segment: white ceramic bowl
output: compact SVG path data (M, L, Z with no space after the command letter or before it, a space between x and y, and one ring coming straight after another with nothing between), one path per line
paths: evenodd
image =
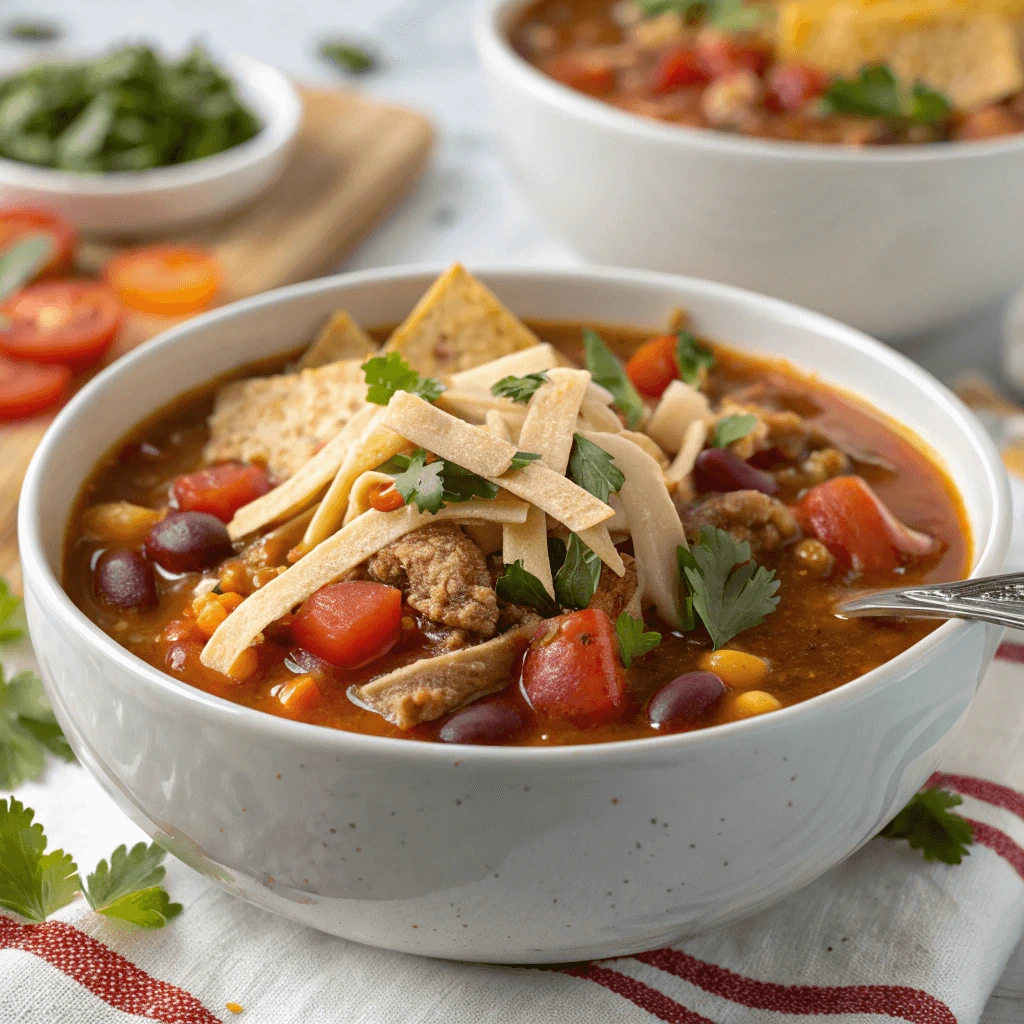
M235 81L240 98L260 120L262 128L251 140L216 155L178 165L136 172L75 174L0 158L0 205L42 206L53 210L87 233L122 237L153 235L229 212L252 199L279 176L289 156L301 122L302 102L288 78L275 68L246 56L234 56L218 61Z
M505 151L528 195L546 221L588 260L701 276L771 294L826 313L890 341L934 328L990 301L1021 281L1024 255L1024 135L1001 141L866 149L761 140L671 125L626 113L560 85L525 62L509 46L505 32L525 0L479 0L475 35Z
M163 845L230 891L295 920L360 942L433 956L502 962L552 962L618 955L656 946L760 908L809 882L872 837L932 772L961 722L1001 631L975 623L947 623L895 660L833 692L767 716L694 733L589 746L546 748L459 747L356 735L272 717L205 694L144 664L101 632L70 602L58 582L68 510L98 458L133 425L176 396L231 368L302 344L341 305L363 324L396 322L409 310L436 274L402 267L325 279L274 291L191 320L123 358L84 388L56 418L33 459L21 494L19 533L29 623L47 690L74 751L123 809ZM925 372L883 345L817 314L721 285L645 272L600 269L579 271L498 270L480 276L521 315L660 325L677 304L690 309L696 330L748 350L778 354L862 395L909 426L938 450L962 493L975 537L975 574L997 572L1007 545L1010 511L1005 473L988 437L960 402Z

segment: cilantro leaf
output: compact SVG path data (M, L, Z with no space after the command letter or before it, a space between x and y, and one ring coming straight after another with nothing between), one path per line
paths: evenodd
M949 99L943 94L927 86L922 82L915 82L911 90L910 103L908 115L912 121L924 124L936 124L947 120L952 112L952 105Z
M711 24L726 31L736 32L749 31L758 27L764 19L765 15L763 11L754 6L748 5L742 0L634 0L643 17L652 18L667 13L677 13L688 22L695 21L703 17Z
M677 334L676 358L681 379L695 387L699 386L700 382L701 370L713 367L715 360L713 352L699 343L695 335L685 330L680 330Z
M627 427L632 429L638 425L643 416L644 410L643 402L626 373L623 363L612 353L597 332L586 328L583 333L584 355L585 368L591 373L593 381L604 388L612 394L615 407L619 409L625 417Z
M182 905L170 902L169 896L161 886L166 871L161 864L166 852L155 843L150 845L140 842L129 852L124 844L120 846L111 855L109 867L106 860L101 860L93 873L86 877L85 896L93 910L106 916L122 919L146 928L158 928L182 911Z
M962 803L962 797L939 789L919 791L911 800L878 835L889 840L907 840L912 849L921 850L926 861L940 861L953 865L961 863L963 857L969 855L967 848L973 841L973 826L966 820L949 809Z
M530 463L539 460L542 456L538 453L517 451L512 459L509 470L516 470L521 469Z
M398 352L389 352L382 356L374 356L362 365L368 387L367 400L376 404L387 405L394 394L401 390L412 394L416 394L430 402L435 401L445 391L445 386L439 381L433 378L424 378L409 366Z
M71 856L59 850L46 853L46 838L41 823L33 823L34 811L11 796L10 801L0 799L0 905L33 922L41 923L51 914L71 902L81 888L76 866Z
M547 543L548 553L551 570L553 577L560 569L565 561L567 551L565 542L561 538L554 536L549 536Z
M717 425L713 441L713 446L719 448L725 448L732 443L743 438L753 429L757 422L757 417L752 414L732 414L719 421Z
M6 580L0 577L0 644L16 642L24 637L27 627L22 599L10 591L10 587Z
M621 658L625 667L629 668L636 659L645 655L654 649L661 643L662 634L654 631L645 632L643 618L636 618L623 611L616 620L615 627L619 641Z
M0 665L0 789L13 789L25 780L37 778L45 764L47 750L67 761L75 760L46 699L40 679L34 673L23 671L7 681Z
M587 607L598 586L601 573L601 562L598 556L573 533L569 538L564 562L554 577L554 586L556 598L562 607L576 609L583 609Z
M952 105L945 96L919 82L908 89L900 81L890 66L884 63L876 63L862 68L855 78L838 78L831 86L822 99L820 109L824 114L850 114L868 117L878 117L898 122L905 121L923 124L936 124L947 119L952 111Z
M700 543L690 548L688 556L680 555L694 610L706 627L716 650L737 634L763 622L766 615L774 611L780 599L776 595L779 585L774 572L758 566L752 561L749 542L738 542L726 531L710 526L702 526Z
M320 55L338 67L353 74L361 74L373 70L377 63L375 57L362 47L352 43L340 41L326 41L320 44L319 51Z
M527 403L538 388L548 380L547 371L541 371L518 377L513 375L506 376L492 386L491 393L497 397L504 397L519 403Z
M498 486L462 467L449 461L443 461L441 475L443 487L443 498L446 503L459 503L468 501L475 497L492 500L498 496Z
M560 614L560 609L548 593L539 579L524 568L522 560L516 560L513 564L505 565L503 575L498 578L495 585L497 596L507 603L532 607L545 618Z
M421 448L413 453L407 469L395 477L395 486L407 504L415 503L421 512L437 513L444 506L443 495L444 486L441 475L444 463L439 460L427 465L425 461L427 453Z
M678 611L679 625L680 630L684 632L692 631L695 627L696 623L692 592L687 582L686 569L688 568L696 572L699 571L697 564L688 548L681 545L677 547L677 558L680 590Z
M578 433L573 434L573 443L569 460L569 474L573 481L603 502L607 502L610 493L621 489L625 482L625 477L615 464L613 458L603 449Z

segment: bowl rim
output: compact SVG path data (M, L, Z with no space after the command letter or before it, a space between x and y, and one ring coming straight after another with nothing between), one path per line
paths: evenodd
M852 147L835 144L763 139L669 123L624 111L558 83L525 60L512 47L505 28L506 21L515 12L529 4L531 0L478 0L474 13L474 36L478 52L485 66L491 61L535 99L599 128L632 136L638 140L686 149L702 150L711 155L752 159L765 158L843 165L929 164L963 160L993 158L1024 151L1024 132L995 141L959 141L900 146Z
M303 103L294 85L277 67L246 55L233 53L217 58L241 91L260 95L261 128L251 139L216 154L179 164L136 171L116 171L85 174L45 167L0 157L0 187L21 188L84 199L128 197L197 186L227 178L244 169L263 162L292 141L298 132L302 119Z
M783 728L799 718L857 702L907 674L903 671L979 624L951 619L891 660L833 690L766 715L689 732L601 743L549 747L460 745L373 736L291 720L234 703L201 690L156 669L116 643L74 605L48 563L42 544L39 496L45 477L59 466L62 436L125 371L198 331L268 307L334 289L340 285L379 286L438 275L437 264L416 263L344 273L275 289L202 314L174 327L120 358L85 385L55 417L36 449L23 482L18 511L19 552L26 592L55 612L81 641L171 700L180 701L224 723L342 754L419 758L497 763L541 760L602 762L645 755L654 758L699 750L706 744L745 738L754 741L764 730ZM975 537L972 576L998 572L1008 548L1012 518L1008 477L993 442L967 407L932 375L898 352L859 331L822 314L744 289L681 275L612 267L548 267L484 264L471 268L482 277L531 278L559 283L578 279L591 282L666 288L683 287L781 321L797 319L829 341L845 344L909 379L943 407L969 441L983 467L992 499L992 518L986 537Z

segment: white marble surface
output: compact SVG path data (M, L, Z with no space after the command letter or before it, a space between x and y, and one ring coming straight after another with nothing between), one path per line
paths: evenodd
M499 157L489 123L489 110L477 70L468 26L473 0L235 0L34 0L0 4L0 23L25 19L51 19L65 32L59 45L78 52L92 52L118 42L147 40L175 51L198 39L217 52L239 51L271 62L304 81L328 84L345 78L316 56L317 43L328 36L365 41L382 55L381 69L351 81L372 94L425 111L438 127L438 143L433 163L417 192L341 269L420 261L444 263L457 258L467 263L494 261L540 264L577 262L577 258L538 223ZM998 378L1001 309L993 306L936 337L918 339L907 352L946 381L964 367L978 367ZM1024 1019L1024 946L1011 963L986 1012L983 1024L1020 1024ZM10 66L31 57L34 47L0 41L0 66Z

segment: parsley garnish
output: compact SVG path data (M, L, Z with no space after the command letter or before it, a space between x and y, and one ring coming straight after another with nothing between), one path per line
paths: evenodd
M10 591L10 587L6 580L0 577L0 644L12 643L24 638L27 627L22 599Z
M961 863L963 857L969 855L967 848L973 841L973 827L967 820L949 810L963 802L960 796L938 789L929 789L916 794L911 800L878 835L888 840L907 840L912 848L921 851L926 861L940 861L953 865Z
M610 493L619 491L625 483L625 477L615 464L613 458L603 449L580 434L575 432L569 460L569 474L573 481L606 504Z
M719 421L717 425L712 445L717 448L724 448L748 435L757 423L757 417L752 414L732 414Z
M445 391L445 386L435 378L423 377L412 369L398 352L390 352L384 355L372 357L362 365L368 387L367 400L378 405L387 405L394 394L400 390L417 395L432 403Z
M554 577L554 586L556 598L562 607L576 609L586 609L598 586L601 573L601 562L598 556L574 534L570 534L564 561Z
M567 551L565 542L560 538L556 536L549 536L547 543L549 560L551 571L553 576L559 571L565 561Z
M591 374L593 381L612 394L615 406L625 415L627 427L632 429L638 425L643 416L644 410L643 402L626 373L623 363L615 356L596 332L586 328L583 332L584 358L585 367Z
M636 618L623 611L616 621L615 626L619 641L621 658L625 667L629 668L635 660L645 655L654 649L661 643L662 634L654 631L645 632L645 626L642 618Z
M775 573L753 563L749 543L736 541L727 531L706 525L701 528L700 541L688 550L680 546L677 553L688 593L683 599L682 620L687 618L687 601L692 600L692 607L707 629L716 650L736 635L763 622L766 615L774 611L780 599L776 595L780 585Z
M497 596L506 603L531 607L546 618L558 615L561 610L550 596L539 579L524 568L522 560L516 560L513 564L505 565L503 575L498 578L495 585Z
M517 451L513 457L508 470L517 470L523 468L532 462L539 460L542 456L538 453Z
M165 875L165 870L161 863L166 852L155 844L147 845L141 841L128 851L125 845L119 846L111 856L109 868L106 860L101 860L93 873L87 877L84 893L93 910L106 916L122 919L146 928L158 928L182 911L181 905L171 902L161 884Z
M351 43L340 41L324 41L319 48L320 55L338 67L353 74L361 74L373 70L376 65L375 57L362 47Z
M538 388L548 380L547 371L541 371L518 377L513 375L506 376L493 385L491 389L493 396L508 398L517 403L527 403Z
M887 64L877 63L862 68L856 78L836 80L821 101L821 111L826 114L846 114L883 118L893 121L932 125L946 120L952 112L952 104L944 95L917 81L908 89Z
M695 387L700 385L701 370L713 367L715 360L713 352L699 343L695 335L685 330L680 330L677 334L676 358L681 379Z
M650 18L659 16L666 13L679 13L688 23L703 18L711 24L726 31L735 32L749 31L758 27L764 19L764 13L756 7L745 4L743 0L634 0L643 16Z
M74 756L55 719L38 677L33 673L24 670L7 681L0 665L0 789L13 789L23 781L36 778L41 772L45 764L47 751L67 761L74 761Z
M395 475L395 486L407 504L415 503L420 511L435 514L448 503L465 503L475 497L491 500L497 496L498 489L496 485L452 462L439 460L426 464L426 450L418 449L411 456L397 455L379 467L379 471Z

